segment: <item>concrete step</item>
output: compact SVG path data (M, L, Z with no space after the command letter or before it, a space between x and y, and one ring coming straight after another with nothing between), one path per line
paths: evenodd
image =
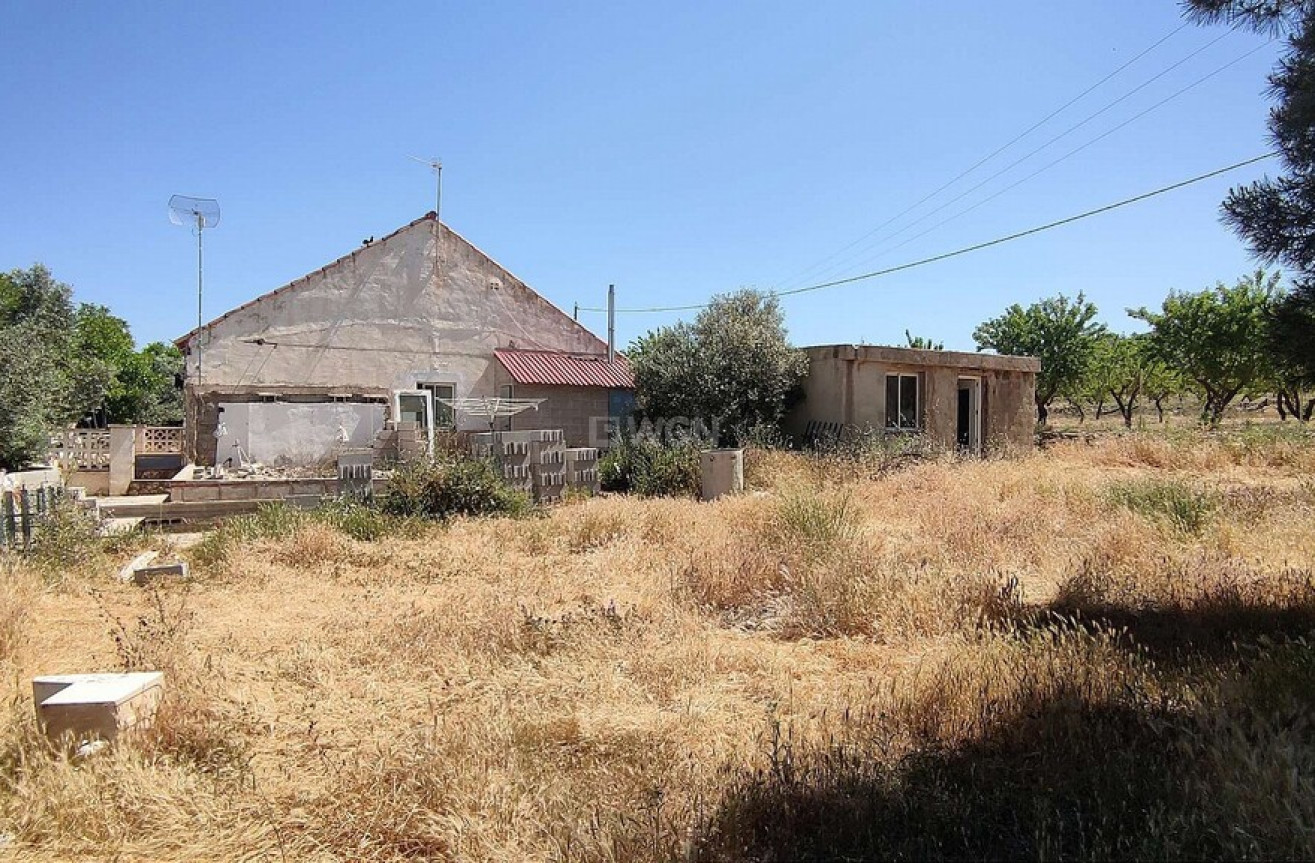
M254 513L261 504L277 502L264 500L234 500L230 501L201 501L179 502L167 501L147 504L117 503L107 507L102 506L102 512L114 518L139 518L148 526L188 525L213 522L233 516ZM300 508L313 508L323 501L322 495L304 495L284 497L281 502Z

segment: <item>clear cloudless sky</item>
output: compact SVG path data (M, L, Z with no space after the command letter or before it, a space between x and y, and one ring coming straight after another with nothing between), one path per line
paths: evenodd
M5 46L0 59L0 270L44 263L84 301L103 303L128 320L139 342L177 337L195 325L195 240L166 217L172 193L219 198L223 222L206 236L206 319L288 282L433 209L433 176L409 154L443 159L443 221L559 306L601 306L612 282L622 307L697 303L735 287L792 287L892 266L1061 218L1267 152L1265 79L1281 47L1254 33L1184 24L1175 0L1091 0L732 2L103 3L8 0L0 11ZM1255 268L1242 243L1217 220L1226 189L1278 170L1271 160L1099 217L924 268L782 300L794 343L900 343L905 329L968 350L973 326L1013 303L1084 290L1115 328L1132 329L1124 308L1158 303L1169 289L1198 290ZM1167 35L1163 44L961 181L880 231L871 232ZM619 344L693 313L617 316ZM1133 94L998 177L987 178L1139 87ZM1107 137L962 215L958 214L1109 131ZM1228 68L1157 108L1156 104L1230 62ZM606 316L583 312L580 318L601 334Z

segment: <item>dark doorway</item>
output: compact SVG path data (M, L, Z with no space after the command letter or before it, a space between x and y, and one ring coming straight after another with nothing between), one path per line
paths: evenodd
M971 400L972 393L970 389L963 387L958 389L957 412L957 444L962 449L968 449L972 444L971 423L972 409Z
M982 451L982 421L981 417L982 381L976 377L960 377L958 381L956 407L956 441L960 452L973 455L980 455Z

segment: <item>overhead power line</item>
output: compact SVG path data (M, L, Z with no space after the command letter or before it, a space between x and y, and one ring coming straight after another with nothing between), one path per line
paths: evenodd
M874 257L880 257L895 251L992 201L1114 134L1132 123L1153 112L1269 46L1273 39L1250 50L1231 61L1198 78L1166 97L1029 174L989 195L974 204L889 248L877 253ZM976 190L1000 174L996 174L921 217L888 238L893 239Z
M895 238L947 208L1034 157L1111 110L1231 35L1231 30L1225 32L1106 104L975 184L882 239L874 239L866 244L864 249L825 270L831 272L873 258L867 252L881 243ZM1254 53L1265 46L1262 45L1200 79L1172 96L1133 117L1137 119ZM927 199L905 210L885 223L882 227L909 213ZM1115 128L1121 128L1133 120L1129 120ZM871 238L880 228L866 235Z
M1190 25L1184 23L1168 33L1108 74L1035 123L934 190L858 238L814 264L783 280L780 284L787 284L815 270L822 268L854 247L874 236L899 219L918 208L975 171L1111 80ZM1191 53L1120 99L1126 98L1191 59L1223 38L1226 33ZM1114 105L1110 104L1101 109L1101 113ZM1096 115L1092 115L1081 122L1086 123Z
M1262 155L1254 157L1147 192L1052 222L948 252L883 269L794 289L769 292L769 296L780 297L801 294L868 280L946 260L1016 240L1089 218L1159 196L1280 155L1276 150ZM708 307L708 303L676 306L614 309L618 313L637 314L700 310ZM579 306L580 311L605 312L606 308Z

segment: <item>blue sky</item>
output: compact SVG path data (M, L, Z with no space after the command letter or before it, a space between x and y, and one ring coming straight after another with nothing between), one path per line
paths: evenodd
M735 287L790 287L890 266L1025 229L1266 152L1264 78L1280 48L1253 33L1187 26L1174 0L895 3L826 1L817 3L364 3L191 4L10 2L3 13L7 47L0 57L0 270L43 262L83 300L104 303L128 320L140 342L177 337L195 324L195 244L187 230L169 224L165 204L172 193L217 197L223 224L206 235L206 319L305 274L433 208L433 177L407 155L440 156L444 163L443 220L558 305L600 305L615 282L622 307L696 303ZM899 343L905 329L971 350L971 329L1009 304L1084 290L1115 328L1131 328L1124 307L1157 303L1170 288L1198 290L1254 268L1240 241L1218 222L1217 207L1228 187L1277 170L1271 161L1081 223L925 268L784 301L795 343ZM841 255L836 255L1171 32L1162 45L953 187ZM1254 49L1251 55L1009 192L938 225ZM899 230L1144 83L1143 88L1023 163L907 230ZM679 314L618 316L620 344ZM605 330L604 316L581 314L597 333Z

